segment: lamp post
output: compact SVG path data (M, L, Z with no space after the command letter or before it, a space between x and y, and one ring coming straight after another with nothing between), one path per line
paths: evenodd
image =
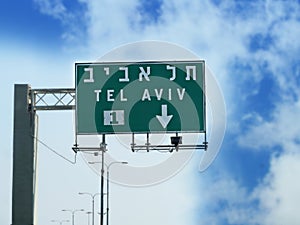
M61 225L62 225L63 222L69 222L69 220L51 220L51 222L57 222Z
M117 164L128 164L128 162L126 161L116 161L109 163L111 164L102 163L103 162L104 162L104 158L102 156L102 161L98 162L89 162L87 163L92 164L101 163L101 173L101 177L103 180L104 166L105 165L107 173L106 181L107 183L107 194L106 192L107 198L107 206L106 211L107 225L109 225L109 170L112 165ZM101 213L100 215L102 218L100 225L103 225L103 214L104 216L103 210L103 206L102 204L101 207ZM103 205L103 201L103 200L101 197L101 201ZM101 194L102 198L104 195L105 194ZM102 191L103 190L103 186L101 186ZM103 182L100 183L103 185Z
M124 161L113 161L115 162L111 162L109 165L105 166L107 167L107 178L106 176L107 182L107 202L106 215L107 219L106 217L107 222L106 220L106 225L109 225L109 170L112 165L117 164L128 164L128 162Z
M89 215L93 213L89 211L87 212L86 212L88 219L88 225L90 225L90 216Z
M103 220L104 199L104 165L105 163L104 154L106 150L105 135L104 133L102 136L102 143L100 144L101 156L101 162L102 160L101 167L101 189L100 187L101 197L100 207L101 211L100 220L100 225L104 225Z
M74 225L75 213L81 211L85 211L82 209L76 209L74 210L65 209L61 210L64 211L71 212L72 216L72 225Z
M97 193L93 194L86 192L80 192L77 194L82 195L89 195L92 199L92 225L94 225L94 215L95 209L94 211L95 205L94 206L95 201L95 198L96 196L101 194L102 193Z

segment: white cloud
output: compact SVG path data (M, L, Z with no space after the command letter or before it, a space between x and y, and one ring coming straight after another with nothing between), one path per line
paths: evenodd
M272 43L267 51L262 51L257 54L257 60L263 61L268 63L267 67L272 73L283 94L287 96L287 95L300 94L297 86L297 78L299 81L299 69L297 70L290 66L296 64L296 68L298 63L295 57L298 53L300 48L300 43L297 37L300 35L300 24L298 18L298 13L293 10L299 8L299 5L295 6L292 3L289 8L289 13L284 16L288 17L286 19L280 18L274 19L270 21L270 24L267 30L269 36L272 37ZM286 8L288 4L284 4L284 1L281 6ZM273 13L277 13L275 9Z
M87 30L86 39L89 47L92 51L96 58L100 52L107 51L118 45L134 41L149 39L155 39L173 42L195 50L199 54L209 60L216 65L225 66L228 61L236 55L241 55L246 54L243 41L244 36L249 34L254 28L255 23L250 23L243 27L243 23L232 23L227 21L224 15L221 14L221 10L217 8L208 1L197 2L193 1L176 1L171 3L168 1L163 1L160 10L161 13L156 22L150 22L145 24L138 6L140 1L133 1L119 2L103 1L105 2L93 1L84 1L87 5L88 11L86 12L87 24Z
M199 192L204 194L199 197L198 204L202 205L199 215L199 224L222 224L226 221L226 224L243 224L256 225L260 224L269 225L279 225L286 224L297 225L300 220L300 216L298 212L298 207L300 199L300 183L298 177L300 170L300 155L298 151L297 153L289 153L278 155L274 155L271 160L271 165L269 171L259 184L252 190L243 185L238 179L235 179L233 174L227 174L219 171L218 175L215 174L208 179L206 179Z
M74 48L74 45L80 43L85 36L84 31L85 33L85 21L86 23L85 13L83 5L80 5L76 7L71 8L62 0L34 0L34 2L41 14L47 15L57 20L61 23L62 30L64 30L61 35L61 37L65 42L65 44L71 44L71 48ZM74 1L71 3L75 5L82 3L79 1L78 3Z
M270 170L268 174L264 179L262 184L255 190L254 195L259 199L260 205L260 214L261 224L270 225L279 225L286 224L295 225L299 224L300 219L300 215L298 211L300 198L300 184L299 180L300 166L300 156L299 152L297 153L290 153L278 156L272 158Z
M62 0L50 0L52 1L46 0L34 0L34 1L38 6L41 13L51 16L62 21L65 19L66 15L66 8L63 3Z
M254 89L252 93L242 93L244 96L244 101L247 101L247 97L258 94L257 90L260 86L260 82L265 75L274 81L272 92L275 95L267 99L273 103L274 109L270 114L268 119L262 117L255 107L249 107L250 112L248 112L243 117L251 115L252 120L247 120L251 125L249 130L241 130L237 124L236 133L241 137L238 137L240 145L250 147L254 149L271 148L275 146L284 146L286 150L293 148L293 144L296 140L296 137L299 132L299 127L295 123L299 109L299 101L300 93L299 89L300 73L297 56L300 49L300 43L297 37L300 35L299 9L299 4L293 1L288 4L282 1L266 1L261 12L260 18L264 19L263 23L258 21L258 29L252 29L253 34L261 34L261 39L267 37L261 49L254 52L248 52L243 59L243 62L247 62L250 66L249 71L244 71L247 75L244 85L251 84ZM249 20L250 24L256 20ZM249 31L247 38L251 35ZM270 97L272 93L267 93ZM289 144L290 148L286 148ZM266 70L268 74L265 74Z
M208 178L203 180L201 184L201 190L199 190L200 196L198 199L201 210L199 213L198 220L199 224L222 224L225 222L229 224L255 224L255 216L257 211L252 205L254 200L251 195L250 191L239 182L234 176L223 171L219 171L218 173L214 173Z
M249 147L253 149L257 149L261 150L266 149L271 149L274 147L279 146L286 151L291 152L299 151L298 150L300 127L297 122L299 118L300 112L300 102L290 102L288 101L285 103L278 104L272 115L272 119L270 121L264 120L263 122L261 116L259 121L252 121L253 125L248 129L245 135L240 135L238 140L240 145Z

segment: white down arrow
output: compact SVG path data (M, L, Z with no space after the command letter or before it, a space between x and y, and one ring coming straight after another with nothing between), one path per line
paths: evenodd
M161 106L161 110L162 112L160 117L160 115L156 115L156 117L159 121L164 129L165 128L166 128L173 116L174 115L169 115L168 117L167 112L167 105L163 105Z

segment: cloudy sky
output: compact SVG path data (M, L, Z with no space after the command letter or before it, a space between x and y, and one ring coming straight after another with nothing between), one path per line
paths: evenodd
M300 166L300 121L300 70L299 63L300 41L300 3L296 1L257 0L253 1L184 0L172 1L151 1L137 0L119 1L81 0L77 1L49 0L27 0L18 2L2 0L0 10L0 57L2 77L1 88L1 127L2 147L0 160L1 188L0 224L11 224L11 198L13 123L13 88L16 83L30 84L32 88L75 88L74 63L80 61L94 61L118 46L137 41L154 40L173 43L189 50L205 61L217 80L223 93L226 109L226 131L219 154L207 170L199 172L200 153L195 153L191 161L175 176L165 182L145 187L135 187L113 184L111 188L111 224L170 224L174 225L189 224L201 225L208 224L224 225L231 224L297 225L300 220L298 205L300 201L300 184L299 180ZM87 164L84 156L79 154L75 166L54 153L51 149L70 160L75 160L71 148L74 143L74 112L70 111L60 112L39 112L39 151L37 209L37 224L52 224L51 220L70 219L70 213L60 211L64 209L91 209L89 196L79 196L78 192L98 193L99 177ZM76 213L76 223L87 224L87 213Z

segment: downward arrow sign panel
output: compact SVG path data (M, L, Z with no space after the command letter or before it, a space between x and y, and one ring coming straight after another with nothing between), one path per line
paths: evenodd
M174 115L169 115L168 117L167 112L167 105L162 105L161 108L161 117L160 115L156 115L156 117L161 124L163 128L166 128L173 116Z

